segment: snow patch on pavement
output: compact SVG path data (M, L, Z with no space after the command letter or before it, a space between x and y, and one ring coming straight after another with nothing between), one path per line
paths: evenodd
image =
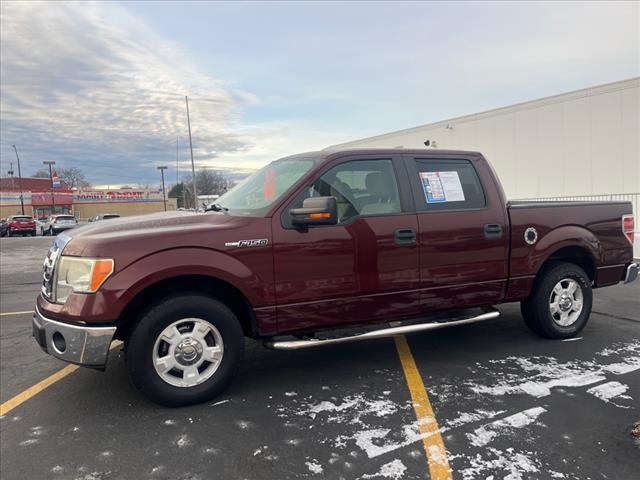
M344 397L340 400L332 398L332 401L324 400L317 403L302 401L300 407L293 412L299 416L305 416L315 420L316 418L320 419L324 422L356 425L365 425L364 418L370 416L382 418L396 413L400 406L387 398L372 399L362 394L355 394ZM281 417L289 417L289 412L287 408L283 407L279 409Z
M314 474L322 474L324 470L322 466L314 459L309 460L311 461L306 461L305 464L310 472Z
M394 480L399 480L404 474L407 469L401 460L397 459L392 461L381 466L380 470L376 473L372 474L366 474L360 477L361 479L386 478Z
M633 398L624 394L629 388L628 386L616 381L611 381L588 389L587 392L593 395L607 403L613 403L611 400L616 398L629 399ZM614 403L617 406L623 407L622 406ZM629 408L628 406L623 408Z
M476 480L480 478L488 478L497 472L501 472L500 478L507 480L523 480L529 478L535 478L531 474L540 472L540 466L531 458L527 455L512 448L508 448L504 451L490 447L485 450L468 459L471 466L459 471L463 480Z
M474 393L501 396L509 394L526 394L538 398L550 395L553 388L564 387L579 387L591 385L605 381L607 374L623 375L640 369L640 342L636 341L616 349L608 348L596 354L601 357L607 357L615 353L620 355L631 354L623 358L621 362L606 364L601 364L598 360L586 361L574 361L561 363L554 357L545 356L524 358L512 356L502 360L490 361L491 367L480 367L485 369L489 368L493 369L497 366L503 367L505 372L503 380L491 385L483 385L467 381L466 384Z
M535 407L530 409L517 413L482 426L467 435L472 445L479 447L485 446L498 436L529 425L535 422L540 415L547 410L542 407Z

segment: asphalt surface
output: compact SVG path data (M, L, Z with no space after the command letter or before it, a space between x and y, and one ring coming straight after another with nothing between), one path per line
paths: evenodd
M106 373L80 368L0 418L0 478L5 479L237 479L339 478L425 479L430 474L410 396L394 341L386 339L293 352L273 352L252 341L247 341L246 361L236 381L222 396L204 405L171 410L153 405L134 390L127 379L122 352L113 351ZM601 479L636 479L640 468L640 441L630 436L631 425L640 419L640 284L596 290L593 316L580 338L570 341L546 341L529 332L519 316L518 305L504 305L499 320L406 337L434 408L455 479ZM64 363L44 354L31 338L31 314L0 316L0 402L4 402L64 367ZM42 259L51 237L0 239L0 312L5 313L31 310L38 292Z

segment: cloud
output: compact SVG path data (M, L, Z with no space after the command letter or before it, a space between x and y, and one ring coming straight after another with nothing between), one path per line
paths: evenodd
M176 135L182 136L183 148L187 135L184 94L189 94L195 157L201 162L247 150L252 145L248 138L234 132L243 104L258 104L259 99L250 93L238 91L200 70L187 51L157 35L139 19L115 4L73 3L5 2L2 7L2 67L1 71L2 171L13 158L12 144L17 144L24 160L23 173L27 175L40 166L41 160L53 159L62 164L81 166L96 183L127 183L151 176L155 178L155 166L175 158Z

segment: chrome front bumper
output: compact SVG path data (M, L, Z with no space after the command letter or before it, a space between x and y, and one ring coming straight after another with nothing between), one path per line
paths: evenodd
M627 267L626 274L624 282L625 284L630 283L636 280L638 277L640 266L636 263L632 263Z
M116 330L116 326L93 327L81 325L76 325L60 322L44 317L36 307L33 319L33 337L45 352L55 357L68 362L93 368L104 369L106 364L111 343Z

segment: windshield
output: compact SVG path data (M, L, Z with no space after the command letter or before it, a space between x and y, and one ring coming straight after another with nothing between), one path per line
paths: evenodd
M56 217L57 220L75 220L75 217L68 215L61 215Z
M19 221L31 221L32 219L32 217L26 216L14 216L13 215L12 220Z
M274 161L256 172L216 200L216 204L237 214L244 215L261 215L298 181L301 177L311 169L315 162L309 157Z

